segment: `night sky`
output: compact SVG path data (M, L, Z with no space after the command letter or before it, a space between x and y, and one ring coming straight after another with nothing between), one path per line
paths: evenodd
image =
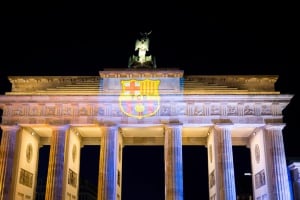
M295 94L290 104L284 111L284 121L287 125L283 131L285 143L286 154L289 159L300 156L300 151L298 145L296 123L296 115L299 111L297 84L299 61L299 33L297 29L299 16L298 7L287 2L273 3L235 2L209 3L193 2L163 4L155 1L123 3L113 1L102 3L91 1L60 1L42 2L24 1L19 3L13 2L1 6L0 19L0 87L1 93L10 89L6 76L17 75L98 75L103 68L127 68L128 58L133 54L135 41L141 32L153 31L150 36L150 51L156 58L158 68L181 68L186 74L196 74L203 75L210 74L225 75L251 74L280 75L275 88L283 94ZM124 151L123 180L123 199L157 199L164 199L163 147L125 147ZM205 147L183 147L184 165L185 199L207 199L207 153ZM82 154L87 159L82 161L81 171L90 171L97 173L98 163L90 160L98 160L99 148L95 147L87 147L82 149ZM248 149L235 147L234 156L237 163L250 153ZM236 168L236 176L242 176L245 171L250 170L250 163L246 163L244 168ZM239 187L239 192L248 187L245 180L245 186ZM82 176L90 178L89 174L82 172ZM199 189L203 185L204 189ZM43 151L47 152L46 147Z

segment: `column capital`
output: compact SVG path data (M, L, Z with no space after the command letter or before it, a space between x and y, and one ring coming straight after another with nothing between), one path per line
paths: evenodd
M180 130L181 133L183 125L182 123L175 123L173 124L168 124L164 125L164 134L168 133L170 130L171 132L174 131L174 129L176 129Z
M227 128L225 129L230 129L232 128L234 124L233 123L230 119L213 119L212 121L214 125L214 128L218 129L222 129Z
M166 127L182 127L183 125L183 123L178 121L174 122L170 122L163 125Z
M267 130L282 130L285 126L285 124L283 123L279 123L277 124L268 124L263 127Z
M98 123L99 126L110 127L117 126L117 127L120 125L114 122L106 121L107 122Z
M175 127L173 128L177 127L181 127L184 125L182 124L178 124L180 123L176 124L166 124L165 127L169 127L172 128Z
M21 126L15 125L0 125L1 129L4 131L9 131L13 130L17 131L20 127Z
M57 131L64 131L68 129L69 127L70 129L70 125L68 124L64 124L66 125L51 125L49 126L52 130Z
M225 119L227 118L223 119L214 119L210 120L214 123L212 124L219 125L233 125L233 122L229 119Z
M104 131L106 131L110 129L119 129L120 126L118 126L120 125L112 122L106 122L104 123L98 124L99 128L103 130Z
M221 129L225 129L230 130L235 126L232 124L215 124L214 127L214 129L219 129L220 130Z
M108 125L103 125L100 127L104 130L115 129L113 130L119 129L119 126L117 125L110 124Z

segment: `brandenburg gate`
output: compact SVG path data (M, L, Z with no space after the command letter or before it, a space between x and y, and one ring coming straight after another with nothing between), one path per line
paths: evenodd
M165 185L165 200L183 200L183 172L182 145L202 145L207 147L208 183L210 200L236 200L236 190L232 146L237 145L247 146L250 150L254 199L283 200L291 199L282 131L284 127L282 111L289 103L293 95L284 95L275 90L274 85L278 77L271 75L233 75L229 76L203 75L184 75L184 71L174 68L165 69L141 67L130 67L122 69L105 69L100 71L98 76L8 76L13 88L0 97L0 107L3 111L1 127L2 133L0 152L0 199L34 199L37 182L39 148L44 145L50 145L50 150L46 188L46 200L71 199L78 199L80 166L80 149L85 145L100 145L98 181L98 200L121 200L122 176L122 148L127 145L164 145ZM148 61L145 56L140 63Z

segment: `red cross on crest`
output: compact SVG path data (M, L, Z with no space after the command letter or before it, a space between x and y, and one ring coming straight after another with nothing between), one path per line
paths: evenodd
M119 105L122 112L128 116L133 117L140 119L145 117L149 117L155 114L159 110L160 104L159 88L160 80L152 80L146 79L148 80L122 80L121 85L122 91L119 97Z

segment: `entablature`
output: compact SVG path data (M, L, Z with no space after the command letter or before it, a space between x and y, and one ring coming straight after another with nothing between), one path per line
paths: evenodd
M234 123L256 123L265 124L266 120L279 122L282 121L282 112L289 102L292 97L291 95L236 95L199 95L183 96L177 95L171 96L160 96L159 108L156 113L148 117L144 117L138 118L130 117L123 113L120 108L120 102L116 96L58 96L22 96L22 98L16 98L13 96L4 96L0 97L0 108L3 109L2 124L27 123L50 123L54 124L67 123L91 123L112 120L118 123L136 124L151 123L159 123L173 119L177 119L181 122L189 124L212 124L212 120L223 118L229 119Z

